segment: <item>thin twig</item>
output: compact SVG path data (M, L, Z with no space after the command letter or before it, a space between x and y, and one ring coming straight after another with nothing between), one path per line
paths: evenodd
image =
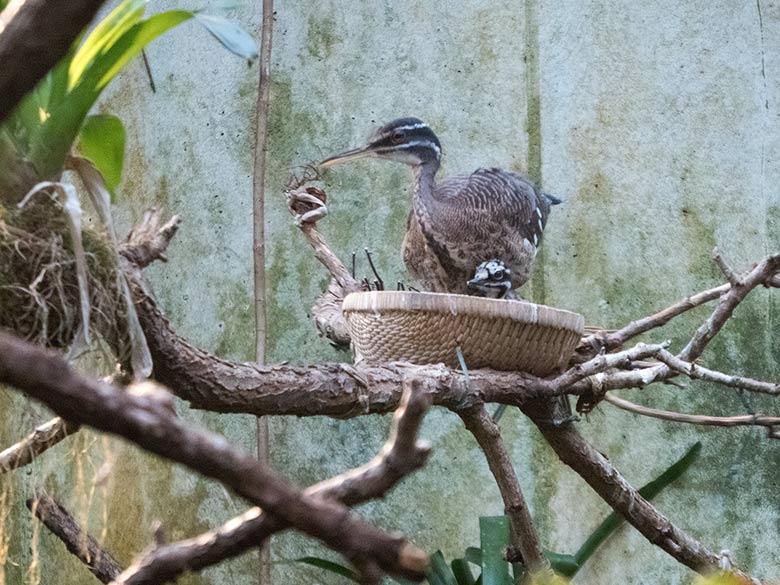
M703 367L699 365L682 360L663 349L655 357L674 370L691 378L712 382L725 386L775 396L780 395L780 384L767 382L739 376L730 375Z
M691 362L696 360L702 353L708 344L718 333L742 300L757 286L767 285L780 267L780 254L773 254L765 258L757 265L740 279L740 285L731 287L729 291L721 297L719 302L712 314L698 329L687 345L678 355L680 359Z
M719 268L731 286L740 286L742 283L740 276L736 273L724 257L717 247L715 247L712 252L712 259Z
M780 438L780 418L757 414L741 415L725 417L682 413L651 408L620 398L611 394L606 394L605 400L616 407L643 416L681 423L709 426L729 427L744 426L760 426L768 428L769 438Z
M730 284L725 284L690 296L654 314L634 321L624 327L606 335L602 333L590 335L582 340L577 349L578 353L584 355L592 355L595 347L609 351L622 346L628 341L646 332L664 325L676 317L701 305L717 299L730 289Z
M630 349L618 353L601 355L593 358L584 364L574 366L562 374L550 381L550 385L562 393L569 387L589 377L613 368L627 368L631 366L632 362L654 356L670 345L670 341L665 341L659 344L650 344L640 343Z

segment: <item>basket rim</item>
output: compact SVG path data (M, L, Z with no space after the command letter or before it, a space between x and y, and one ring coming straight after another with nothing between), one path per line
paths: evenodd
M398 310L470 315L489 318L504 318L561 329L567 329L582 334L584 327L584 316L571 311L519 300L495 299L448 293L401 291L365 291L351 293L343 300L342 311L347 312L374 312Z

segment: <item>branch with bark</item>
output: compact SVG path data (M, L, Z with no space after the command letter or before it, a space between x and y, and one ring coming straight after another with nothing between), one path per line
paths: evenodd
M517 479L499 436L479 415L485 403L496 402L520 407L534 421L563 461L583 477L599 495L651 541L694 570L707 573L723 560L669 521L637 493L604 458L581 438L572 424L551 425L551 399L562 394L579 395L583 404L596 404L609 390L644 386L681 375L773 395L779 392L776 384L729 375L699 366L694 362L745 297L758 286L780 287L780 256L770 256L732 283L692 296L648 318L640 319L618 331L585 337L569 369L548 380L517 372L471 371L469 377L440 365L422 366L401 363L349 365L338 364L298 367L285 365L267 366L223 360L195 347L177 335L148 292L141 269L156 259L162 259L178 225L178 217L164 224L158 212L148 214L121 250L141 320L155 364L154 376L196 407L215 411L348 417L391 411L400 404L402 384L418 379L432 403L459 412L484 450L510 514L517 545L529 566L544 567L536 554L533 525L524 504ZM144 570L182 572L214 563L254 546L270 534L286 527L289 519L268 508L269 517L252 510L218 529L185 542L156 548L134 566L142 575ZM695 307L717 299L719 304L682 352L675 355L666 349L668 344L640 344L611 354L629 340L664 324ZM337 309L345 287L359 286L321 236L317 237L313 221L300 224L325 266L334 271L331 310ZM369 579L379 564L362 563ZM339 315L333 311L331 323L338 323ZM257 492L247 498L260 503ZM305 495L317 492L313 487Z
M0 452L0 474L28 465L38 456L78 430L78 425L69 423L58 416L39 426L29 435L15 444Z
M705 327L692 337L693 346L699 354L723 325L723 311L730 313L757 285L778 286L777 261L770 256L743 277L735 288L729 284L690 297L650 317L638 320L617 332L586 337L570 368L552 380L514 372L472 371L468 381L463 374L441 366L422 366L407 364L363 364L357 367L339 364L298 367L284 365L263 367L223 360L193 347L175 333L152 299L136 286L139 313L155 362L155 377L172 386L196 407L223 412L248 412L259 414L325 415L343 417L390 411L399 403L401 382L411 375L428 381L433 404L458 412L492 401L518 406L541 428L547 441L557 441L555 448L562 460L580 474L608 503L653 542L692 569L707 572L722 560L665 518L648 501L630 509L623 504L635 500L636 490L623 480L606 482L606 478L620 475L571 428L575 435L564 435L565 441L555 438L557 427L549 427L550 413L539 405L560 394L581 395L581 404L596 404L609 389L644 386L680 375L723 382L773 390L774 384L722 375L698 366L680 368L681 353L675 356L666 350L667 344L644 344L602 356L607 347L616 350L623 342L662 325L704 303L720 299ZM318 257L330 259L322 264L335 267L333 277L349 274L321 236L310 237L316 230L312 221L301 223L311 244L319 248ZM575 465L577 453L584 451L590 458ZM517 482L512 469L503 472ZM663 362L678 359L674 368ZM657 535L672 535L666 542ZM143 277L136 271L141 286Z
M34 497L27 499L26 504L33 514L56 536L66 545L67 550L84 563L97 579L104 583L111 583L122 571L121 566L111 553L106 550L89 534L84 531L68 511L52 498L40 491Z
M376 457L368 464L312 486L305 491L308 496L338 501L346 505L351 506L382 497L406 476L424 465L430 452L430 445L417 439L422 420L430 404L430 394L424 382L413 380L406 383L402 400L394 416L389 439ZM240 554L264 541L273 534L287 527L284 523L264 513L258 508L254 508L232 519L219 528L193 538L153 548L132 564L116 581L128 585L163 582L175 579L187 572L199 570ZM427 561L424 557L413 559L422 565Z
M255 459L234 450L223 437L195 429L176 418L170 397L165 391L148 383L123 389L75 373L59 356L0 332L0 382L9 385L46 404L65 419L127 438L148 451L185 465L205 476L216 479L279 521L318 539L343 554L373 583L379 571L420 581L425 571L425 554L403 538L386 535L366 523L340 504L305 494L288 485Z

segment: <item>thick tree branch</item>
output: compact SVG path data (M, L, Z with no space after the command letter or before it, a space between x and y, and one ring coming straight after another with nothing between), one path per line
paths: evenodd
M341 552L361 570L374 571L375 567L391 574L419 580L424 576L419 564L407 564L417 553L415 547L402 538L388 536L367 524L341 505L305 495L290 487L256 460L233 449L223 437L195 429L175 417L166 398L150 392L141 394L122 390L76 373L58 356L6 334L0 334L0 383L5 383L44 403L66 419L127 438L149 451L183 464L204 475L218 480L270 514Z
M0 474L25 466L32 462L36 457L78 430L78 425L69 423L58 416L39 426L29 435L0 453Z
M675 559L701 574L706 574L719 570L721 558L707 549L699 542L676 526L633 488L611 464L608 460L589 444L578 432L573 424L555 425L550 422L552 412L549 402L538 401L527 405L522 409L533 421L561 460L575 471L595 490L597 494L653 544L659 546ZM739 577L748 577L738 572Z
M389 364L357 368L341 365L328 365L305 368L276 367L261 371L249 371L244 364L223 361L188 345L173 332L151 299L140 294L140 310L156 362L155 376L182 389L176 381L184 379L182 396L198 406L216 410L268 413L310 415L323 414L348 417L363 413L388 411L397 403L399 383L408 375L421 376L429 381L434 403L458 411L487 401L518 405L532 418L563 461L583 477L612 507L623 515L652 542L660 546L681 562L701 572L717 567L721 559L672 524L634 490L603 457L585 442L570 424L558 427L546 422L552 418L548 398L558 394L601 395L610 389L642 386L669 379L679 372L665 363L646 362L637 370L614 370L619 367L634 368L641 358L662 354L663 348L632 348L628 354L600 357L564 373L556 380L543 380L523 374L483 371L471 372L471 389L461 375L439 366L412 366L408 364ZM780 286L774 257L769 257L741 279L737 286L726 285L698 294L612 334L590 338L585 356L621 345L628 339L659 326L701 304L720 298L706 332L699 332L691 339L699 353L723 325L722 312L730 313L756 285ZM703 378L713 372L694 369L695 374Z
M490 469L495 479L504 503L506 513L509 517L512 526L513 546L519 551L523 561L531 573L547 571L549 566L534 526L517 477L510 458L504 446L498 426L482 404L479 404L457 412L470 432L474 436L484 453Z
M85 564L90 571L103 583L109 583L121 573L122 569L120 565L110 553L101 547L97 541L89 534L82 530L73 517L56 501L43 493L39 493L34 497L27 500L26 504L36 517L44 523L48 529L66 545L68 551L74 555Z
M25 94L34 88L38 81L64 57L79 34L90 22L105 0L70 0L62 2L51 2L47 0L12 0L0 15L0 66L0 122L6 118Z
M336 500L350 506L382 497L407 475L424 465L430 451L428 444L417 439L420 426L430 403L430 396L423 382L413 379L406 383L401 403L394 416L389 439L376 457L368 464L312 486L306 490L307 495ZM187 572L199 570L240 554L268 538L272 534L288 527L281 522L262 513L259 508L254 508L217 529L190 539L154 548L136 561L116 581L128 585L138 585L146 583L159 583L173 580Z

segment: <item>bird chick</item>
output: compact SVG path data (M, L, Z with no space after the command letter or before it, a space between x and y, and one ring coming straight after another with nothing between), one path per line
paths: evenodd
M468 293L474 296L499 299L511 299L515 298L512 289L511 272L500 259L492 259L482 263L477 268L473 278L467 281L467 289Z

